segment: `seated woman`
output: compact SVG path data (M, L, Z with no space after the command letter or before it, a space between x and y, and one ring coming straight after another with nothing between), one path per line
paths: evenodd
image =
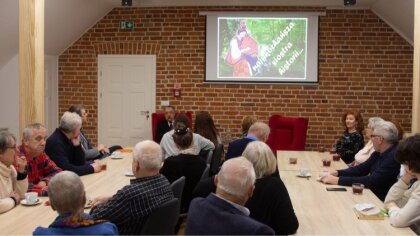
M174 135L175 131L171 130L163 135L160 145L162 149L163 153L165 159L171 156L176 156L182 152L178 147L174 140ZM191 132L192 136L192 145L190 148L189 153L196 155L203 151L214 150L215 146L211 141L196 133ZM190 127L190 121L188 117L184 114L179 114L175 117L174 124L174 128L179 127L177 128L186 127Z
M384 202L389 214L389 220L391 224L396 227L405 227L410 226L419 236L420 232L420 184L418 180L420 177L420 134L415 135L410 137L401 142L398 146L395 155L395 159L404 166L405 171L403 175L390 189L386 197ZM415 182L411 185L414 180Z
M342 136L336 143L336 151L340 156L343 161L347 164L351 164L354 160L354 157L357 152L364 147L364 139L362 134L364 127L363 122L363 118L359 112L350 111L343 114L342 123L345 128L346 128Z
M242 155L249 160L253 164L257 179L255 184L255 188L252 197L247 201L245 205L250 211L250 217L263 223L271 227L275 231L276 235L281 235L294 234L297 230L299 226L298 220L295 214L291 200L287 190L279 175L274 175L276 169L276 158L267 144L260 141L255 141L248 144ZM216 189L214 181L214 177L201 181L194 190L193 197L207 197L211 192L215 192Z
M362 163L366 161L375 150L374 150L372 141L371 141L370 137L372 134L372 132L375 127L380 121L384 121L382 118L378 117L372 117L370 118L369 119L368 124L365 129L366 135L369 139L368 143L358 152L357 152L355 156L355 161L351 164L354 166Z
M194 132L211 141L214 145L216 147L221 141L217 128L216 128L212 117L209 112L205 111L200 111L196 114L194 128Z
M189 204L192 199L192 193L195 187L200 180L203 172L206 167L206 162L198 156L194 150L193 139L193 134L187 126L185 126L181 123L176 123L174 128L173 139L176 145L179 150L179 154L176 156L172 156L166 159L162 168L160 172L168 179L171 184L174 181L183 176L185 176L186 179L181 202L181 212L187 212Z
M26 171L26 161L25 157L16 159L16 165L18 168L17 172L12 164L15 162L16 146L16 138L10 133L6 131L2 131L0 134L0 213L6 212L10 210L20 203L20 200L24 198L24 194L27 192L28 186L28 181Z
M85 152L85 159L88 160L92 160L97 159L103 157L104 154L109 154L115 151L115 150L122 149L122 147L118 145L109 148L105 145L104 144L100 144L96 147L92 147L89 141L86 136L82 130L80 130L80 141ZM73 105L69 108L69 112L77 113L82 119L82 123L84 126L87 122L88 113L84 107L83 105Z
M59 215L48 228L41 227L37 227L33 233L33 235L118 235L117 227L112 223L101 220L95 220L89 215L83 212L86 201L86 196L83 183L78 175L70 171L64 171L55 175L51 180L49 184L49 199L52 209L57 211Z
M241 128L242 132L240 138L245 138L247 136L249 128L250 128L252 124L254 124L257 120L255 117L251 116L244 116L242 120Z

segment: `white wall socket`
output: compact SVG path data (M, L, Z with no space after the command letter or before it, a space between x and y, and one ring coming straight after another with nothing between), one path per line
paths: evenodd
M167 100L162 100L161 102L161 106L169 106L170 104L171 103Z

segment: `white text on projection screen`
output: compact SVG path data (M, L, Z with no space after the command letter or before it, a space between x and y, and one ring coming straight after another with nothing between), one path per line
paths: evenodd
M217 17L217 24L218 41L217 50L217 80L232 82L238 81L249 82L316 82L318 77L308 79L308 18L302 17L269 17L252 17L248 18L238 17Z

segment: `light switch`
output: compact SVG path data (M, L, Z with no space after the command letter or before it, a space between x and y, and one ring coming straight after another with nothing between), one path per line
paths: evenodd
M167 100L162 100L161 102L161 106L169 106L170 104L171 103Z

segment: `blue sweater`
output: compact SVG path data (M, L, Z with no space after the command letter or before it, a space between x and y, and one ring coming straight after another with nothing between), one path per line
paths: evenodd
M46 228L42 227L37 227L33 233L33 235L118 235L118 231L116 226L112 223L108 222L103 222L105 223L101 223L90 226L84 227L73 228L63 227L50 227Z
M400 165L394 158L397 145L393 145L384 152L383 153L375 152L371 155L367 161L359 165L342 170L338 171L339 180L338 185L350 186L354 183L362 183L374 193L377 197L383 201L389 190L392 185L396 182L400 169Z

